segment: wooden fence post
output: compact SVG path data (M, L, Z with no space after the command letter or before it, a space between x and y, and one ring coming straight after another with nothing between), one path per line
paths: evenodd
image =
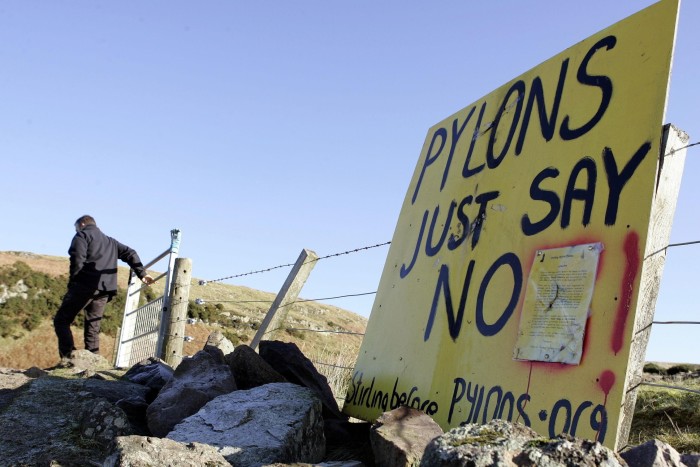
M171 367L176 368L182 360L185 326L187 314L191 276L192 261L188 258L177 258L175 261L175 267L173 277L173 283L169 300L170 308L170 317L166 334L165 332L163 358Z
M315 265L318 259L316 253L310 250L304 249L301 253L265 317L251 343L250 347L255 350L266 333L268 328L273 328L270 332L274 332L284 321L289 310L286 305L290 304L295 301L299 294L311 271ZM279 313L278 310L284 302L284 308Z
M627 445L639 385L642 379L648 341L650 336L656 303L666 258L666 248L669 243L672 223L675 211L684 165L689 136L684 132L671 125L665 125L663 129L663 137L657 164L657 187L653 198L641 276L639 298L635 315L634 332L630 346L630 353L625 381L626 393L623 398L619 422L618 431L616 450L623 449Z

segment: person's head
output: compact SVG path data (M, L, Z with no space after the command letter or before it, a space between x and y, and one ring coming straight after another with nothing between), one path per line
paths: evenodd
M76 220L74 225L77 232L83 229L85 226L90 225L96 225L95 219L92 216L88 215L84 215L82 216Z

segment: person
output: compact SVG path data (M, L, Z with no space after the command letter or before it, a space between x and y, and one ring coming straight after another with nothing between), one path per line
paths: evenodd
M117 259L127 263L144 283L149 286L155 281L146 271L136 251L131 248L104 234L97 226L94 217L85 214L74 223L76 232L68 251L70 258L69 280L67 290L53 321L58 342L59 358L69 358L75 349L73 337L70 326L80 311L84 309L84 341L85 349L94 353L99 353L99 332L105 306L117 292Z

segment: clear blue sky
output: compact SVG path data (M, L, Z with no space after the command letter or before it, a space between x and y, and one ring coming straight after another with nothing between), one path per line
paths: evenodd
M137 249L145 260L168 248L170 228L183 230L181 256L192 258L194 277L212 279L294 262L303 247L323 256L391 240L400 208L429 127L536 65L585 38L653 3L647 0L566 2L557 0L476 2L359 1L207 1L76 1L64 2L13 0L0 3L0 150L3 172L0 195L3 218L0 249L66 256L75 218L90 212L106 233ZM690 133L691 143L700 140L700 62L698 58L700 1L682 2L666 121ZM320 261L301 294L306 299L376 291L388 246ZM700 245L669 249L657 310L656 320L697 320L697 267ZM699 240L700 147L689 149L671 242ZM655 326L646 358L651 360L700 362L700 349L695 343L699 326ZM289 269L248 276L230 282L276 293ZM374 296L327 302L368 316Z

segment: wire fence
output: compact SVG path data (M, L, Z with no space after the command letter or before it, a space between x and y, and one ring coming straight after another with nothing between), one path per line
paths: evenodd
M364 336L364 332L360 332L335 329L315 329L307 327L291 327L281 326L266 331L263 335L267 336L279 331L284 331L290 334L304 332L322 334ZM308 302L330 301L343 298L374 295L377 291L364 292L306 299L298 299L281 304L280 308ZM342 363L323 361L313 357L310 362L320 367L319 371L324 374L331 372L345 372L349 376L354 367ZM194 302L199 305L216 304L236 305L241 304L260 304L271 305L275 300L227 300L221 299L205 300L198 297ZM205 281L199 281L199 285L205 286L210 283L256 274L260 274L282 268L294 266L293 262L239 274L235 274L217 279ZM323 256L310 261L316 261L355 253L388 245L392 242L386 242ZM644 382L639 385L658 387L669 389L700 393L700 391L682 386ZM678 320L661 321L655 320L652 325L693 325L700 324L700 321ZM700 240L677 243L671 243L648 256L664 252L671 248L696 245L700 244ZM188 324L194 324L195 320L188 318Z
M279 326L265 331L263 336L268 337L277 332L283 332L281 339L301 341L302 353L309 354L309 359L316 367L318 371L326 377L336 398L340 400L344 398L339 396L344 394L342 386L348 384L353 366L364 331L346 329L338 325L330 329L293 325L287 325L283 323ZM309 350L305 347L307 342L303 337L303 333L311 333L355 339L347 344L353 346L345 352L336 353L329 351L325 353L326 348ZM274 300L256 299L221 299L217 297L207 299L198 297L193 301L198 306L215 306L221 311L237 305L250 306L262 305L269 306L273 304ZM289 308L295 305L317 302L324 302L354 297L359 297L375 295L377 291L369 291L343 294L313 298L299 298L281 303L277 309ZM210 284L274 271L295 266L295 263L282 263L277 265L228 275L220 278L198 281L198 285L204 287ZM310 259L301 264L306 264L354 254L390 245L390 241L349 249ZM249 321L252 330L256 330L260 323ZM195 324L198 320L188 317L187 324ZM184 336L185 340L193 341L192 337ZM308 342L312 346L320 345L314 341L314 343ZM242 319L241 315L231 319ZM263 312L263 308L258 309Z
M316 329L305 327L279 327L265 331L265 336L278 331L285 331L290 334L303 332L325 334L360 336L364 336L364 332L360 332L337 329ZM233 274L219 278L199 281L200 286L232 279L270 272L280 269L293 267L296 263L285 263L269 267ZM308 302L328 301L350 297L356 297L376 294L377 291L364 292L309 299L297 299L280 305L280 307L289 307L293 305ZM330 254L308 260L304 264L357 253L372 249L390 245L390 241L385 242ZM246 304L272 304L274 300L205 300L198 297L195 301L198 305L215 304L227 304L231 305ZM667 254L668 249L696 245L700 244L700 240L675 243L671 243L647 255L644 260L661 253ZM318 359L311 359L312 363L321 367L348 372L353 370L352 366L335 362L322 361ZM700 394L698 390L675 385L645 382L640 383L640 385L650 386L676 390L687 391ZM700 321L678 320L670 320L666 321L654 320L651 325L693 325L700 324ZM700 145L699 141L674 150L666 155L672 155L676 151Z
M294 266L295 263L288 263L244 273L240 273L212 280L203 280L199 281L199 285L206 285L207 283L218 282L230 279L264 273L283 268ZM302 264L306 264L316 262L326 259L360 252L392 244L388 241L383 243L357 248L327 255L309 260Z

